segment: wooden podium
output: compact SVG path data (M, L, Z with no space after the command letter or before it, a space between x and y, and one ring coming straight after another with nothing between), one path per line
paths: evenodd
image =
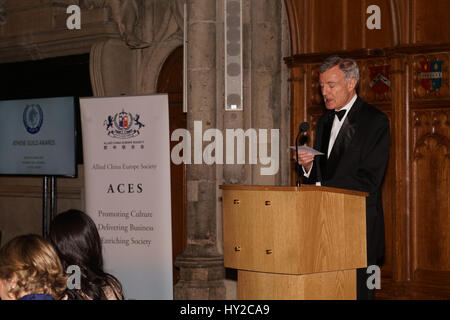
M365 201L366 193L327 187L312 186L290 187L240 186L221 186L223 193L223 238L225 267L238 269L238 299L356 299L356 269L367 267L366 244L366 224Z

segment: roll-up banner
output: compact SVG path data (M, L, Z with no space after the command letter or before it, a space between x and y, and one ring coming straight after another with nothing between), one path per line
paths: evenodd
M122 285L126 299L173 299L171 217L169 121L167 95L160 95L89 98L80 98L82 128L85 186L85 209L95 222L101 237L103 247L105 270L118 278Z

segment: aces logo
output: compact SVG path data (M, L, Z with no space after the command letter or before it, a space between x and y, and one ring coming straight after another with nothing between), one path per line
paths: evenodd
M134 117L130 112L123 111L114 115L115 116L109 115L108 118L104 121L103 125L106 126L107 135L114 138L123 139L127 139L135 137L139 135L142 127L146 127L139 119L140 117L137 113Z
M42 125L43 121L43 112L39 104L31 104L26 106L23 113L23 122L27 131L31 134L35 134L38 133Z

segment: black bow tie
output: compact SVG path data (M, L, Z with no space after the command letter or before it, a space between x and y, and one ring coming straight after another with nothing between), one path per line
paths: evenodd
M346 110L343 110L337 111L335 109L334 113L338 118L340 122L344 116L346 112Z

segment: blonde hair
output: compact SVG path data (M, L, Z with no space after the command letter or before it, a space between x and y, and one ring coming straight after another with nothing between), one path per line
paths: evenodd
M0 249L0 278L9 281L15 276L17 280L17 284L14 288L10 288L9 294L18 299L24 295L33 293L40 294L48 294L57 299L61 298L66 288L66 278L63 273L62 266L58 257L50 242L37 235L22 235L11 240Z

